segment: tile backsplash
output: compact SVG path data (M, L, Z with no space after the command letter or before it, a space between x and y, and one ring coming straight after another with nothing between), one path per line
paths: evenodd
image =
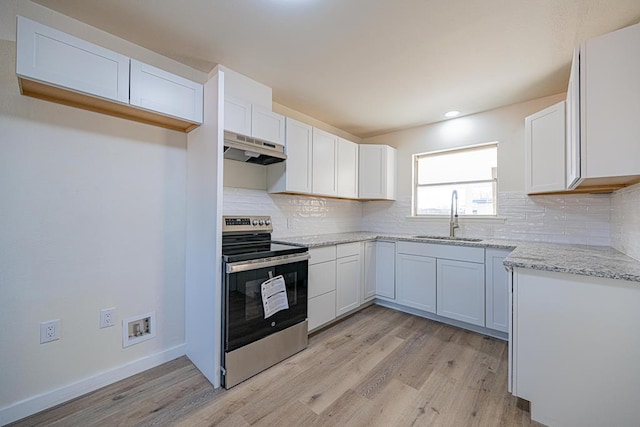
M614 193L611 198L611 230L612 246L617 249L636 259L640 260L640 184L639 184L620 190Z
M471 220L460 219L460 229L456 230L456 235L470 237L481 237L561 243L600 245L611 245L610 226L610 195L573 195L529 196L520 192L500 192L498 196L498 215L503 221L477 219ZM435 219L418 219L409 217L411 210L411 198L405 197L393 202L366 202L363 211L363 229L382 232L391 231L412 234L431 234L446 235L449 231L449 218Z
M357 201L316 197L281 194L270 194L263 190L255 190L240 188L224 187L223 198L223 215L230 215L271 215L274 231L274 237L281 237L332 233L360 231L362 222L362 203Z
M558 243L598 245L612 246L636 259L640 259L640 184L609 194L580 194L529 196L521 192L500 192L498 196L498 215L502 220L461 220L456 235L470 237L485 237ZM427 220L410 218L411 197L403 197L395 201L375 201L367 202L281 194L270 194L262 190L224 187L223 211L225 215L248 214L263 214L272 216L275 237L361 231L447 235L449 230L448 218L432 219Z

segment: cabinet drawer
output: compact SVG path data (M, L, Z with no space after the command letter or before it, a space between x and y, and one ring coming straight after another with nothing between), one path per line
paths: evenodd
M355 243L350 243L337 245L337 253L336 257L341 258L354 255L359 255L361 247L361 242L353 242Z
M412 242L397 242L396 247L396 253L434 257L436 258L456 260L480 263L484 263L484 248L461 246L456 245L436 244Z
M309 324L307 328L311 331L335 319L336 315L335 313L336 303L335 291L327 293L308 300L308 320Z
M331 291L336 291L336 260L332 261L311 265L310 264L308 271L308 298L313 298Z
M336 245L332 245L328 246L314 248L310 248L309 251L310 257L309 261L309 265L311 265L329 261L336 259Z

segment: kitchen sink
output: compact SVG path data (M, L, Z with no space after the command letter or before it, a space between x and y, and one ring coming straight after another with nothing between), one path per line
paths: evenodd
M483 240L482 239L476 238L454 237L443 236L423 235L416 235L418 236L413 236L414 238L429 239L439 240L454 241L479 242Z

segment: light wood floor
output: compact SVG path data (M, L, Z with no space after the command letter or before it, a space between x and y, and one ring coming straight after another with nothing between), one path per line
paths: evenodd
M516 406L517 400L507 392L507 343L474 333L377 306L372 306L311 337L309 348L228 391L214 390L187 358L183 357L18 422L19 426L47 425L64 426L170 425L175 426L441 426L511 426L532 425L529 414Z

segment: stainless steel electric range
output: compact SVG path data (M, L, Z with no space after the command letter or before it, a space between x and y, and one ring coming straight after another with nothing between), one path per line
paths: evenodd
M308 343L307 306L308 271L308 249L303 247L272 243L271 236L273 229L270 216L223 216L222 245L224 279L223 288L223 327L222 384L227 389L306 348Z

